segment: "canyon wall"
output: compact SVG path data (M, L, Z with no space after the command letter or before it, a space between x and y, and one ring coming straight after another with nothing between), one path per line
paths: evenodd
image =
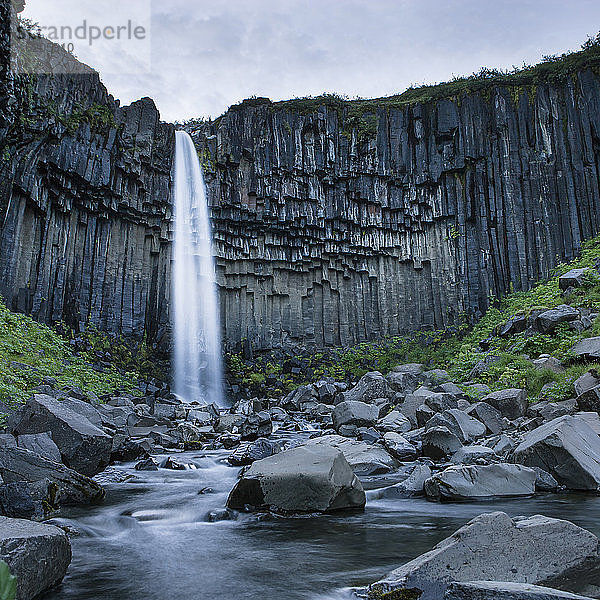
M246 337L257 349L283 345L344 345L418 329L451 325L461 318L477 319L489 304L490 297L525 289L548 274L559 260L574 257L584 240L600 231L600 79L588 69L565 79L563 83L516 89L494 88L485 93L398 108L371 101L358 121L347 118L352 102L318 107L308 101L274 103L258 98L236 105L214 123L188 123L205 168L212 210L225 341L232 347Z
M29 313L42 322L54 323L62 321L79 331L90 323L108 332L158 341L168 338L168 322L171 222L170 186L175 127L161 123L154 102L147 97L124 108L111 97L92 68L83 73L48 76L12 75L3 69L2 76L0 116L0 294L11 309ZM68 72L71 64L82 70L80 63L53 43L49 47L60 71ZM2 32L2 55L6 57L7 27ZM2 1L2 11L9 10Z
M215 242L223 335L227 348L237 348L247 339L256 350L284 346L346 345L423 328L440 328L480 316L492 297L525 288L547 275L559 260L574 257L584 240L600 231L600 81L596 72L586 69L557 83L520 88L498 88L422 104L395 106L386 100L358 103L327 100L278 103L256 98L233 107L215 122L188 123L206 173ZM9 306L50 324L62 321L79 330L91 323L106 331L150 340L168 349L172 208L170 196L175 127L161 122L153 102L146 98L124 108L108 94L95 71L74 75L13 77L7 69L7 19L3 12L0 35L0 293ZM54 56L67 72L71 56L54 48Z

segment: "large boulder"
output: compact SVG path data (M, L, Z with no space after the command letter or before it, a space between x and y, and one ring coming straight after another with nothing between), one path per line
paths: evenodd
M326 446L341 451L355 474L361 477L387 473L394 470L398 467L397 461L381 446L369 444L365 442L347 438L336 435L326 435L309 440L304 444L307 446L315 446L319 447Z
M21 448L4 447L0 446L0 475L5 483L22 482L33 483L48 480L57 485L61 504L88 504L100 501L104 498L105 491L98 483L87 477L60 464Z
M40 433L36 434L28 434L20 435L18 439L18 447L26 449L32 452L55 462L61 462L61 456L60 451L48 433Z
M551 333L559 323L574 321L579 317L579 310L568 305L561 305L552 309L545 311L538 315L536 322L536 326L539 331L545 334Z
M60 494L56 483L46 479L35 482L28 482L22 481L0 484L0 514L9 517L42 520L49 517L59 508Z
M241 466L248 465L255 461L271 456L281 450L280 446L277 442L273 442L264 438L260 438L252 442L242 442L235 450L232 454L228 456L227 461L233 466Z
M442 426L438 426L428 429L422 436L422 454L436 460L444 459L456 453L462 446L460 439L446 427Z
M521 583L477 581L472 582L459 582L451 584L444 596L444 600L593 600L590 598L550 588Z
M600 436L581 418L570 416L564 416L555 419L529 432L513 453L514 462L531 467L539 467L549 472L562 485L574 490L587 490L596 491L600 490Z
M368 403L372 402L377 399L384 398L390 400L396 396L396 392L390 385L380 372L374 371L365 374L352 389L343 393L342 396L344 401L356 401Z
M502 464L492 464L483 466L476 465L466 466L452 466L434 475L425 482L424 487L427 496L432 499L449 501L505 497L530 496L534 494L537 475L535 470L520 465Z
M22 409L12 428L15 435L32 434L49 432L54 442L60 451L63 462L70 468L89 477L101 472L109 463L112 446L112 441L109 436L90 422L87 418L72 410L53 398L42 394L35 394Z
M578 342L571 348L571 352L577 356L595 360L600 358L600 337L593 337L591 338L586 338Z
M379 411L378 406L359 401L343 401L336 406L332 414L334 428L338 431L343 425L354 425L358 427L376 425L379 415Z
M559 277L559 288L564 291L571 287L580 287L585 282L587 277L591 272L591 268L585 267L587 268L579 268L571 270Z
M423 591L418 600L440 600L451 582L464 582L481 580L536 584L543 585L567 574L571 575L599 563L599 540L594 534L567 521L550 518L541 515L511 518L504 512L481 514L433 549L395 570L373 587L381 591L412 588Z
M71 561L71 547L67 535L60 529L54 526L25 520L0 517L0 558L7 563L11 572L17 579L17 600L31 600L38 597L61 582Z
M383 444L392 456L401 461L410 461L415 459L417 455L417 451L416 447L400 434L395 432L386 432L383 437Z
M478 402L471 405L466 411L466 413L474 417L484 424L488 432L494 435L500 434L505 427L502 415L499 410L498 410L486 402Z
M583 392L578 396L576 400L579 410L583 411L600 413L600 384Z
M243 475L231 492L227 501L227 506L234 509L268 508L277 512L291 513L332 512L347 509L363 509L365 504L365 494L361 484L341 452L325 445L319 446L300 446L255 462Z
M482 399L485 402L495 408L505 417L512 420L525 415L528 406L526 390L512 388L493 392Z
M377 490L373 496L377 498L384 499L409 498L424 495L424 482L431 477L431 469L427 465L417 463L414 467L407 479L397 484Z

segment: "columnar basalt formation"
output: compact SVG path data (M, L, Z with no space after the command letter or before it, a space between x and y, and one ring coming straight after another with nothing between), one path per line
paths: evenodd
M490 297L524 288L548 274L558 260L572 258L585 239L600 231L600 80L589 68L555 83L526 87L488 87L486 92L404 106L377 100L361 103L337 102L251 100L233 107L216 122L188 124L206 171L212 215L224 341L229 349L249 340L254 347L348 345L382 336L453 324L465 316L474 320L488 306ZM171 181L175 127L162 123L152 100L145 98L123 109L107 92L96 73L13 78L0 62L0 292L9 306L47 322L63 321L77 329L91 323L104 330L168 345L172 222ZM53 45L52 58L67 72L73 58ZM6 57L8 29L4 17L0 29L0 49Z
M109 95L96 73L88 68L86 73L45 76L8 76L4 70L0 92L5 92L0 127L0 294L12 309L29 313L39 320L54 323L62 321L77 329L93 324L106 331L160 341L168 331L168 316L171 222L170 182L175 127L160 122L158 110L148 97L123 108ZM75 59L51 43L54 61L61 61L59 72L68 71Z
M297 343L305 345L344 345L427 327L443 327L454 323L465 314L474 319L487 307L491 296L500 296L512 288L522 290L549 273L559 260L573 257L584 240L600 230L599 160L600 146L600 83L597 75L588 69L557 84L523 88L491 88L488 93L392 109L373 101L359 124L346 130L350 105L307 109L301 101L271 104L267 99L254 99L233 107L216 122L188 124L205 167L211 200L225 341L232 347L247 337L257 349Z

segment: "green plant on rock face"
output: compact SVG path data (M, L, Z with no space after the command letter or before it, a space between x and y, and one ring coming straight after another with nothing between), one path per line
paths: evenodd
M368 598L370 600L417 600L421 597L423 592L417 588L397 589L389 591L385 591L385 588L381 584L376 584L370 587Z
M17 580L15 576L11 575L8 565L2 560L0 560L0 600L14 600L16 596Z

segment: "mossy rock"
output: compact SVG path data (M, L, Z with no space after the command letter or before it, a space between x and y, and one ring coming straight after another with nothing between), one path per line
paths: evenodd
M385 591L385 588L381 584L376 584L370 588L368 596L369 600L418 600L421 596L423 592L416 588L400 588L389 591Z

